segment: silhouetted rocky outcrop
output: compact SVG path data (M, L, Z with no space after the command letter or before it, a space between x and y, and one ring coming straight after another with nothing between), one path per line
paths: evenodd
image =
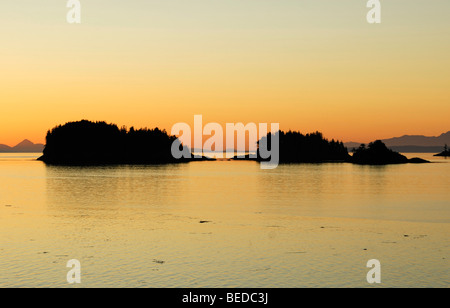
M103 122L92 122L84 120L77 122L71 122L64 125L55 127L47 133L44 155L39 159L46 163L51 164L78 165L117 164L160 164L167 163L186 162L186 159L180 160L174 159L171 153L171 149L173 142L179 142L177 138L173 136L169 136L166 131L157 128L153 129L141 129L137 130L132 127L128 130L124 127L119 129L116 125Z

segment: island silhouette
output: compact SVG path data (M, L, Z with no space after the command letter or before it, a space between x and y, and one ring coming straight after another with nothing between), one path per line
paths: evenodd
M260 161L267 161L270 159L263 159L260 154L259 149L259 145L263 142L267 143L268 147L271 147L272 134L278 134L279 140L280 164L307 163L319 163L332 162L336 163L343 162L361 165L382 165L395 164L418 163L428 163L428 161L418 158L409 159L401 154L390 149L380 140L374 141L367 146L362 143L359 148L353 149L353 155L350 155L343 142L332 140L330 141L324 137L322 133L318 132L305 135L297 131L290 131L286 132L281 131L274 133L270 133L258 141L258 146L257 157L253 160ZM251 155L247 154L244 156L235 156L235 160L251 159Z
M449 157L450 155L450 150L447 145L447 143L444 147L444 151L438 154L434 155L435 156Z
M57 126L47 132L46 143L43 154L38 160L42 161L47 164L62 165L99 165L122 164L156 164L179 163L206 160L214 160L203 156L199 158L173 158L171 149L173 145L183 147L179 139L175 136L169 135L165 130L144 128L140 129L122 127L104 122L93 122L86 120L71 122ZM363 143L359 148L353 150L353 155L350 155L343 142L326 139L320 131L305 135L296 131L280 132L270 133L257 142L258 148L255 158L251 158L250 154L234 157L235 160L243 159L263 162L271 159L263 159L260 154L259 146L263 141L271 149L272 134L276 134L279 139L279 163L307 163L344 162L365 165L377 165L415 163L423 163L428 162L419 158L409 159L399 153L387 148L385 144L380 140L370 143L367 148Z
M173 158L171 151L172 144L178 142L180 147L182 146L181 142L174 136L170 136L165 130L161 130L157 128L151 129L146 128L140 129L136 129L132 126L129 130L125 127L120 128L114 124L109 124L105 122L94 122L84 120L76 122L71 122L56 127L47 132L46 143L43 154L39 159L47 164L68 165L97 165L120 164L156 164L181 163L196 160L201 160L207 158L177 159Z
M363 144L358 148L353 150L353 155L349 161L355 164L366 165L381 165L394 164L417 163L427 163L428 161L419 158L415 158L409 159L403 155L388 148L380 139L376 141L371 143L367 147Z
M335 162L344 162L349 161L350 157L347 149L342 142L333 140L330 141L324 137L322 133L316 132L305 135L297 131L281 131L274 133L270 133L258 141L257 161L265 161L265 159L261 158L259 146L262 142L266 142L269 148L271 148L271 146L272 134L277 134L279 139L279 150L280 154L279 159L279 163L312 163Z

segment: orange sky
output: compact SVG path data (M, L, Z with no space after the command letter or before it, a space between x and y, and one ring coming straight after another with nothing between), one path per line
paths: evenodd
M432 2L413 0L406 5L397 1L383 2L382 25L370 25L365 21L366 3L347 0L297 1L239 0L219 1L195 0L147 1L135 0L106 4L100 1L83 1L82 25L70 25L65 22L66 7L56 0L42 2L23 0L19 2L7 1L0 3L0 37L2 41L0 52L0 143L14 145L26 138L36 142L43 142L47 129L66 122L84 119L105 121L135 127L156 126L170 130L173 124L179 122L192 123L194 114L202 114L204 122L278 122L283 130L321 131L329 138L363 142L408 134L438 135L449 130L450 98L450 34L450 1L436 0Z

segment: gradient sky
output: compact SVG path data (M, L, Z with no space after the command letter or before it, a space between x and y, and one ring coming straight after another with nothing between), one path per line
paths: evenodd
M47 130L55 125L82 119L101 120L129 126L171 128L175 122L192 123L194 114L202 114L205 122L279 122L282 130L292 129L307 132L320 130L329 138L363 142L407 134L437 135L450 130L450 0L396 0L382 1L382 25L371 25L366 22L366 0L91 0L82 0L82 25L71 25L66 22L66 0L1 0L0 7L0 143L13 145L26 138L36 142L43 142Z

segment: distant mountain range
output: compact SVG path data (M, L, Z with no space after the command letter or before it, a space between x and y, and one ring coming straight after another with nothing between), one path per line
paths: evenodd
M445 144L450 145L450 131L435 137L431 137L420 135L407 135L400 137L391 138L382 140L388 147L395 151L406 153L411 153L415 152L420 153L438 153L443 151ZM353 142L345 143L345 145L349 150L360 147L360 143Z
M44 148L44 144L35 144L29 140L25 140L13 147L11 147L6 145L0 144L0 153L42 153Z

